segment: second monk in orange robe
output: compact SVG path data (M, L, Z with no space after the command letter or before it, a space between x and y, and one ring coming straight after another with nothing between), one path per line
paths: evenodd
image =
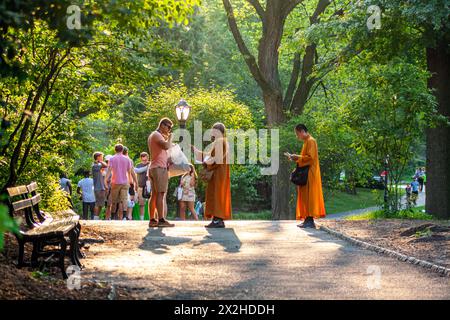
M295 131L298 139L304 142L300 155L291 155L290 160L296 161L299 167L309 166L307 184L303 186L297 186L297 195L296 218L298 220L306 220L298 227L315 227L314 219L326 217L325 208L322 189L322 185L318 153L318 148L316 140L309 134L305 125L301 124L296 126Z
M225 227L224 220L228 220L232 218L231 196L230 169L230 166L228 162L228 144L225 135L225 126L221 123L215 123L212 129L217 133L213 134L214 140L211 152L201 152L195 148L194 151L196 154L201 155L204 162L208 170L213 170L213 174L211 179L207 183L205 202L205 218L212 218L212 222L206 227L215 228L221 228Z

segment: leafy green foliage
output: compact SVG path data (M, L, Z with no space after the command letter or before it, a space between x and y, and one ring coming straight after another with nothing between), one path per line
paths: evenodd
M421 140L424 128L434 122L435 106L435 101L433 96L426 87L427 73L422 71L417 67L398 58L385 65L378 64L370 66L361 78L360 87L354 94L354 98L343 110L343 120L352 130L355 135L353 145L357 150L371 156L372 161L382 167L385 156L389 156L389 186L392 202L390 208L395 211L400 210L400 196L398 192L398 186L406 168L415 153L415 147Z
M172 85L170 86L162 86L153 94L148 95L145 100L132 98L128 100L121 109L121 117L117 130L118 136L124 144L129 147L132 158L136 158L139 153L148 149L147 143L147 139L150 133L156 129L161 118L168 117L172 119L176 127L175 106L181 98L186 100L192 108L186 128L190 133L193 140L194 135L194 121L200 121L202 126L203 131L210 129L215 122L223 122L228 129L241 129L245 130L253 127L253 117L247 106L237 101L234 94L228 90L215 88L208 89L198 88L191 90L182 85Z
M15 233L19 232L18 227L18 223L11 217L10 216L8 212L8 207L2 204L0 204L0 252L3 248L4 242L4 233L7 232L15 232Z

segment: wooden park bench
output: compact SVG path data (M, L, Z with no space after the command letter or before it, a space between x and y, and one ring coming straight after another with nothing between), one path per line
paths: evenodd
M53 256L57 256L59 260L58 264L62 272L63 278L67 278L64 259L68 255L73 265L82 266L79 260L82 256L79 247L79 238L81 230L81 226L79 222L79 216L72 210L67 210L49 213L39 209L39 204L41 200L41 195L37 193L37 184L33 181L31 184L8 188L10 212L11 216L15 217L19 216L22 220L20 231L16 236L19 246L18 267L29 265L35 267L39 265L38 260L42 257L47 258ZM24 263L24 249L25 243L32 243L33 247L30 263ZM53 249L47 249L50 245Z

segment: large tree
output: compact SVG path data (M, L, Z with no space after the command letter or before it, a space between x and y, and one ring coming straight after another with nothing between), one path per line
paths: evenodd
M315 87L332 68L338 60L343 59L352 50L348 48L338 50L334 57L327 57L320 61L317 42L312 39L306 41L293 52L291 57L292 67L287 84L283 84L280 73L280 48L285 32L285 28L288 17L297 10L302 13L295 17L304 20L297 23L298 27L294 31L299 32L301 28L312 28L319 23L322 16L332 2L328 0L309 1L305 6L302 0L265 0L265 7L259 0L247 0L260 20L261 31L257 49L257 57L252 53L252 49L246 42L238 25L234 8L230 0L222 0L227 15L229 26L236 43L251 74L261 90L264 103L268 127L276 127L286 122L288 113L296 115L301 114ZM272 214L274 219L290 219L294 216L289 204L290 184L289 179L290 167L283 157L280 161L280 166L278 174L272 176ZM331 9L328 18L342 14L342 10Z

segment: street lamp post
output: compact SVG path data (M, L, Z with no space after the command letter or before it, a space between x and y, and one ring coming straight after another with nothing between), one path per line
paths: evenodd
M181 99L175 107L177 119L179 123L181 129L185 129L186 127L186 122L189 116L191 108L184 99Z
M188 104L184 99L180 99L180 100L175 107L175 108L177 119L179 123L180 129L185 129L186 127L186 122L189 116L191 108ZM177 201L177 211L180 215L181 217L179 201ZM183 140L183 131L180 137L179 140L180 144ZM183 147L181 147L181 148L183 152Z

